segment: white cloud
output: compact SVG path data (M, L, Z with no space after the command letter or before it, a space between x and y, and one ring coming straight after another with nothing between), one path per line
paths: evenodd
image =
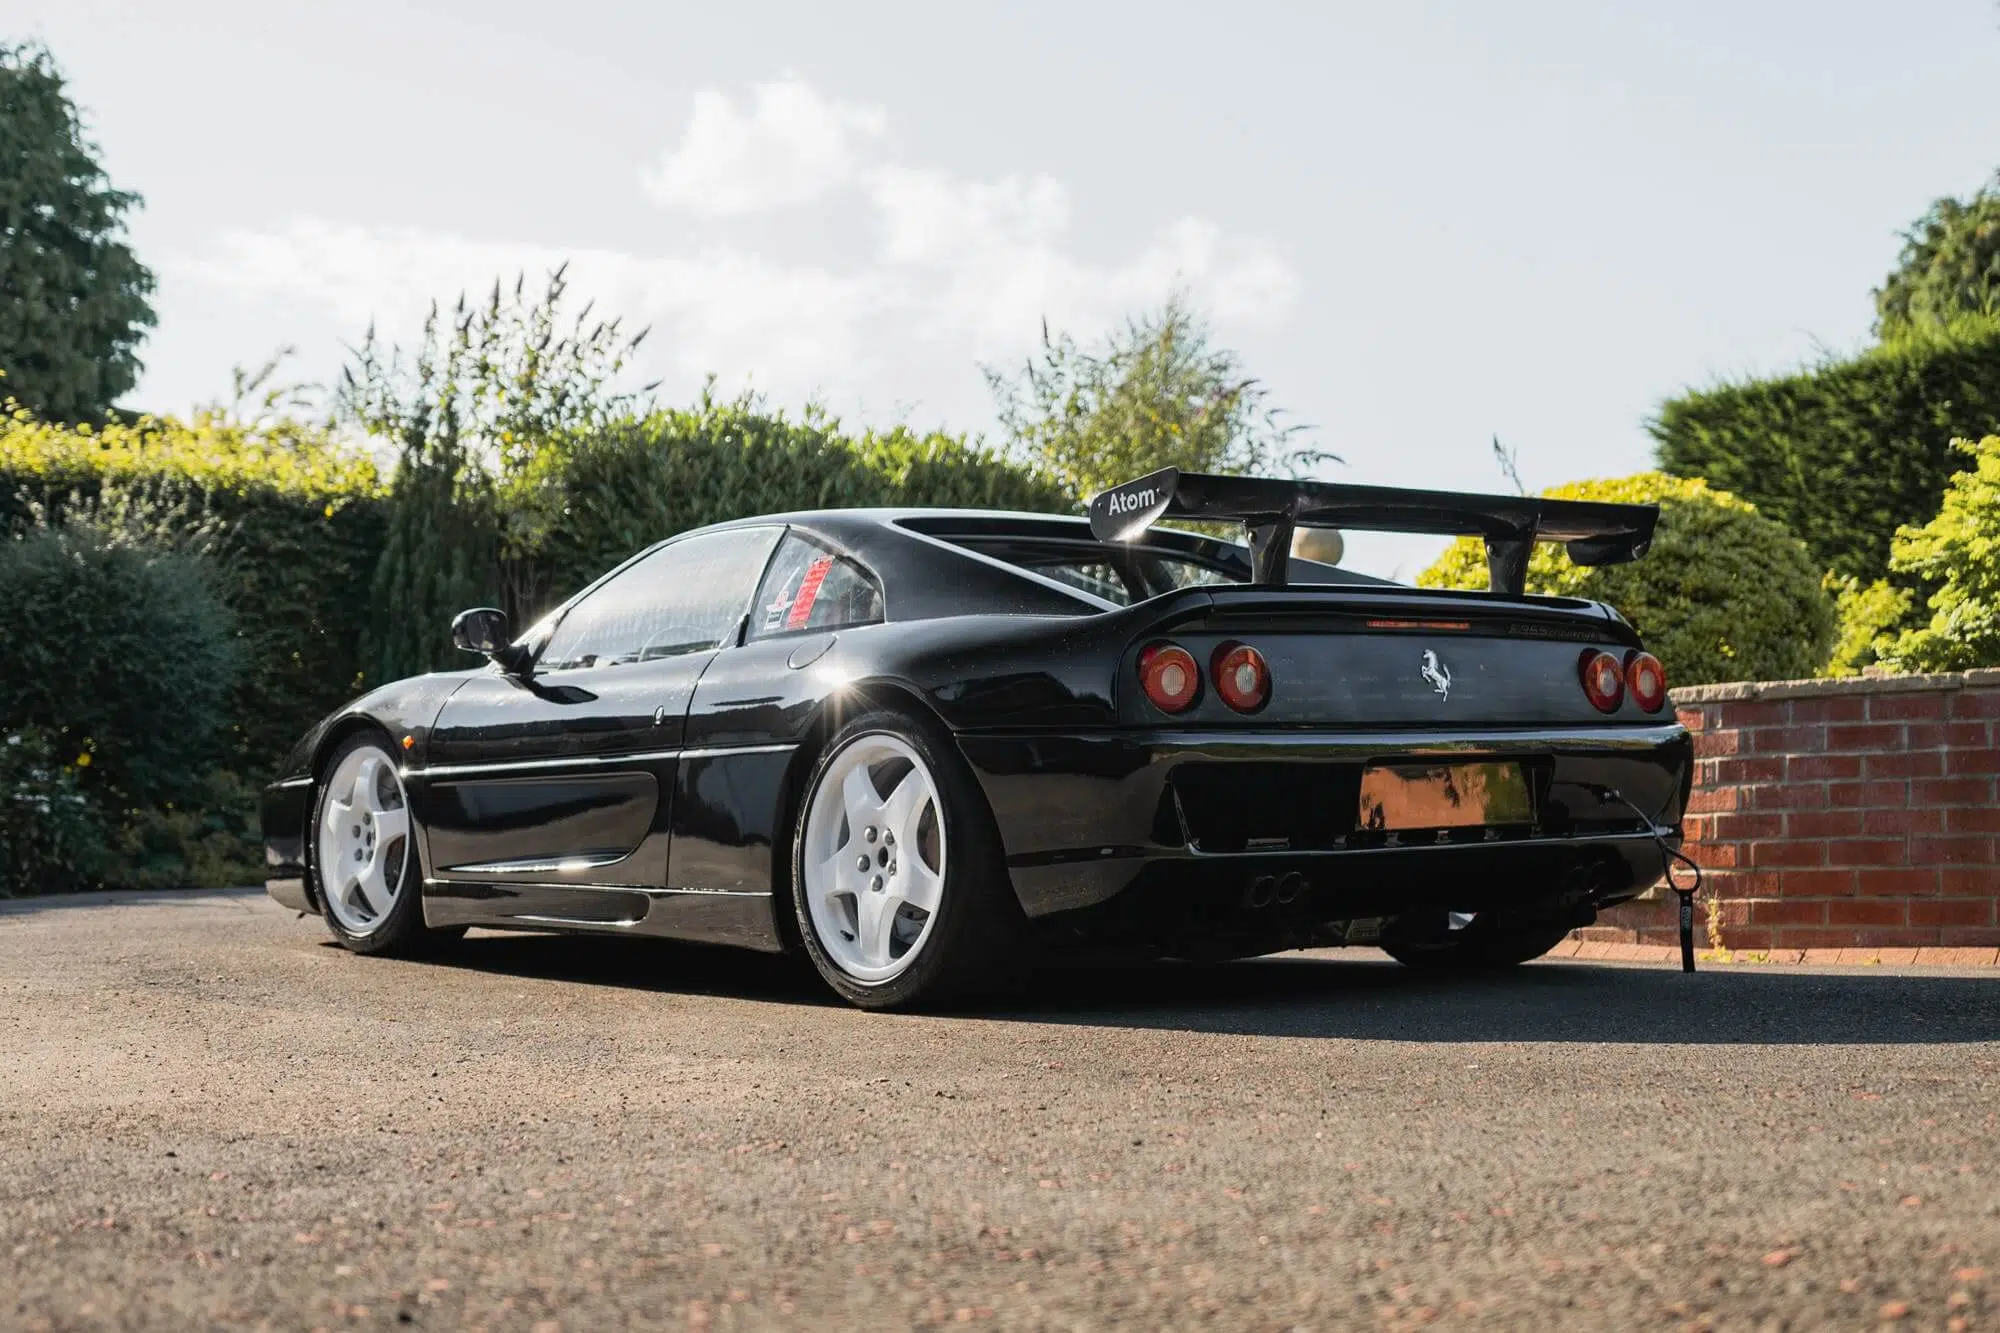
M694 377L713 369L747 372L789 387L856 370L859 319L880 301L869 274L842 275L811 266L783 266L746 252L719 248L656 257L483 241L442 233L367 228L303 219L278 232L232 232L222 237L221 255L181 266L180 272L210 287L253 298L273 297L327 308L355 336L372 320L391 338L407 338L418 326L432 299L449 303L460 291L479 297L499 278L526 272L531 286L545 273L566 262L572 291L636 327L654 327L643 352L653 365Z
M792 79L755 86L747 114L719 90L705 90L696 94L692 116L681 140L643 180L648 195L663 206L707 217L739 216L809 202L852 179L863 142L881 137L887 120L882 108L837 103L824 98L808 84Z
M934 330L971 335L981 353L1013 347L1035 332L1044 316L1056 327L1091 332L1161 300L1175 285L1185 285L1221 318L1256 318L1279 312L1290 302L1295 280L1291 270L1268 244L1225 236L1215 225L1191 217L1172 223L1118 263L1097 263L1076 255L1066 245L1071 208L1065 187L1048 176L1008 177L992 183L959 181L937 171L887 166L869 174L868 195L883 230L882 264L929 287L917 311Z
M1080 254L1070 235L1072 204L1065 186L1044 174L971 181L927 168L893 164L856 168L844 126L880 134L882 115L834 107L802 84L759 87L747 119L714 94L704 94L667 171L646 182L656 197L668 178L676 205L740 210L803 197L844 177L859 185L851 204L859 248L829 257L821 243L839 216L824 207L770 243L813 258L777 257L738 239L685 244L652 254L575 250L434 232L299 220L277 231L230 231L210 255L176 265L175 273L211 291L325 311L351 342L372 319L387 337L408 339L431 300L483 292L498 275L538 274L567 261L574 294L653 332L641 351L643 374L685 384L712 370L731 386L750 380L786 402L822 395L843 411L865 403L922 403L926 418L975 425L990 409L976 366L1026 354L1043 322L1088 337L1157 302L1178 285L1227 324L1281 315L1295 296L1296 276L1273 246L1192 217L1167 222L1114 258ZM742 163L730 158L729 144L747 145Z

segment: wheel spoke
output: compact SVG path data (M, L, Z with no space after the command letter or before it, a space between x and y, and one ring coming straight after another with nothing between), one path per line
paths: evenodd
M847 775L842 784L843 799L850 823L875 819L881 805L881 798L875 787L866 764L857 764Z
M377 856L369 860L358 875L356 882L368 904L378 918L388 911L392 901L392 891L387 883L381 858Z
M322 831L335 834L336 838L341 836L341 828L355 817L355 812L352 807L329 796L322 810Z
M901 780L883 804L882 819L885 826L894 833L900 844L907 849L914 849L922 811L929 803L930 785L919 769L912 768Z
M409 816L406 809L392 808L377 812L374 816L374 828L378 847L385 847L397 838L406 837L409 831Z
M855 866L857 853L850 844L819 863L808 880L823 901L845 893L851 894L865 891L866 883Z
M892 930L901 899L891 892L865 889L856 896L858 937L857 946L868 966L886 966L891 960L890 947Z
M909 905L934 914L942 898L942 877L925 864L913 846L900 860L895 886Z
M350 797L353 807L358 810L372 812L378 808L377 779L381 761L375 755L367 755L357 768Z

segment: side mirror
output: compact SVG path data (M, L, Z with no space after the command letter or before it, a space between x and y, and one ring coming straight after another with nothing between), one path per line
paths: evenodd
M460 650L481 654L494 661L500 661L509 654L511 639L508 617L504 611L492 608L476 608L461 612L454 620L452 626L452 642Z

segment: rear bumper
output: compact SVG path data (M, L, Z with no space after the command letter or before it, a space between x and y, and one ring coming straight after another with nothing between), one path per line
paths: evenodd
M1600 794L1612 788L1677 837L1693 769L1690 739L1680 725L1671 724L1444 732L1133 732L1057 735L962 734L958 739L994 810L1016 892L1030 917L1090 907L1120 896L1231 895L1259 876L1300 874L1313 891L1312 911L1353 916L1388 915L1415 906L1478 907L1561 892L1563 883L1586 883L1589 901L1598 907L1636 895L1657 878L1660 856L1653 837L1637 814ZM1472 762L1517 760L1527 772L1536 799L1532 828L1386 836L1358 829L1360 775L1370 764Z

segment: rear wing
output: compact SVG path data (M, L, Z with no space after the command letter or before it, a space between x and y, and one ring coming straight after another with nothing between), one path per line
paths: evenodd
M1484 538L1491 591L1518 596L1524 592L1529 554L1536 541L1562 542L1574 563L1592 566L1629 562L1642 556L1650 545L1658 515L1658 506L1415 490L1311 481L1185 473L1172 466L1096 494L1088 503L1091 534L1103 542L1132 540L1162 518L1241 521L1247 527L1257 585L1284 585L1294 529L1303 526Z

